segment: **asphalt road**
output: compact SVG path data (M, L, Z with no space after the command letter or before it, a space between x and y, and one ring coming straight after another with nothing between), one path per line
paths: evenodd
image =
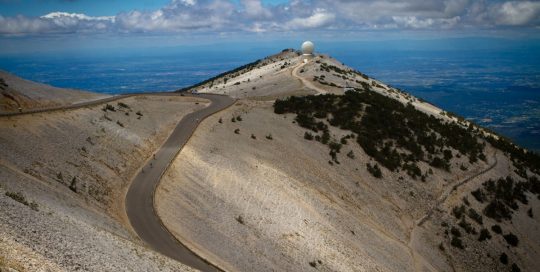
M72 110L81 108L88 107L115 101L126 98L136 96L183 96L188 94L172 92L156 92L152 93L134 93L130 94L116 95L104 98L78 103L68 105L64 105L51 107L39 108L29 109L25 109L20 112L6 112L0 113L0 117L18 116L23 115L39 113L48 112L59 111Z
M163 174L183 147L199 124L203 119L213 114L226 108L234 103L234 100L227 96L202 94L196 96L202 98L208 99L212 102L209 106L201 110L186 115L178 124L167 140L155 154L155 159L150 158L142 169L135 177L127 193L125 205L128 217L132 226L141 239L156 251L192 267L204 271L219 271L219 269L203 260L178 241L166 228L157 214L154 204L154 194Z

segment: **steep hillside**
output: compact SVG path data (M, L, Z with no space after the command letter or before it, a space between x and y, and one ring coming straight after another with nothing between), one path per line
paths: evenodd
M188 267L154 252L144 246L133 233L125 215L124 198L132 178L165 140L182 117L207 105L208 101L204 99L176 96L158 96L148 95L125 98L112 103L64 111L57 111L0 118L0 210L0 270L9 267L22 271L73 271L77 270L94 271L191 271Z
M0 113L7 112L17 112L21 110L67 105L85 101L107 97L107 95L93 93L70 89L66 89L58 88L47 85L26 80L18 77L5 71L0 70Z
M226 94L239 99L234 105L203 120L189 119L193 126L200 125L165 173L156 191L155 206L164 226L189 249L225 271L534 271L539 265L540 157L516 146L507 140L454 115L350 68L327 55L302 56L293 50L285 51L220 75L182 91ZM0 118L0 270L39 271L192 271L187 267L149 249L135 235L126 217L125 194L133 178L148 163L152 167L153 155L183 116L207 106L210 101L196 96L139 95L99 105ZM83 96L53 92L45 98L72 104ZM44 102L38 95L29 93L4 104L18 109L23 100ZM3 91L16 89L15 81L0 81Z
M197 87L197 91L229 94L241 98L235 106L204 121L165 175L158 190L157 208L166 226L183 242L200 255L226 270L237 271L374 271L469 271L534 270L539 264L538 237L539 187L538 176L540 172L538 156L516 147L506 140L430 104L351 69L327 56L317 55L304 61L302 56L288 51L286 58L270 58L237 75L224 75ZM305 97L286 98L299 94L319 94Z

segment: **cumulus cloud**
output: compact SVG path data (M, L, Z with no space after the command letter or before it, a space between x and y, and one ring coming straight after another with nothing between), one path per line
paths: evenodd
M93 17L82 14L59 12L53 12L37 18L31 18L23 16L7 17L0 16L0 34L10 35L33 34L62 33L89 32L102 32L108 30L115 21L115 17L111 16Z
M511 2L506 2L500 5L497 5L491 8L491 16L493 19L495 24L502 25L517 26L521 26L531 24L540 24L540 2L522 1L513 1Z
M329 25L335 18L334 14L330 13L323 9L316 9L311 16L304 18L295 18L286 23L286 27L292 29L309 29L318 28Z
M392 18L396 24L394 26L397 28L420 29L431 29L435 28L448 29L453 27L458 24L461 18L458 16L451 18L447 19L443 18L430 18L424 19L418 18L414 16L408 16L402 17L396 16Z
M496 28L500 27L517 28L540 28L540 1L474 0L294 0L278 5L265 4L260 0L171 0L168 4L157 10L142 11L136 10L120 13L113 16L101 16L95 17L82 14L55 12L38 17L16 16L0 16L0 34L9 35L92 32L129 33L133 32L158 33L201 31L232 32L254 32L320 30L331 30L398 29L425 29Z
M249 17L253 18L257 18L258 17L260 19L269 18L273 15L272 14L268 9L264 8L260 0L242 0L241 2L244 7L245 14Z

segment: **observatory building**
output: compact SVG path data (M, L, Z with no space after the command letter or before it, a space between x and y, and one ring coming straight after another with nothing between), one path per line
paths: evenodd
M313 58L313 53L315 48L314 44L310 41L305 41L302 45L301 47L302 55L303 62L306 63L312 58Z
M304 56L311 56L313 54L314 50L314 44L310 41L305 41L302 45L301 50Z

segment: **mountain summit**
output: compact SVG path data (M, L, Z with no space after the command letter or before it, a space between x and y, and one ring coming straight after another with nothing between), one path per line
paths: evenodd
M0 213L0 269L70 271L79 269L95 271L115 270L188 271L193 269L147 246L132 226L125 199L135 176L143 185L147 176L158 177L159 184L142 205L155 211L153 220L171 239L173 248L179 246L208 265L208 270L249 271L531 271L540 265L538 215L540 211L540 157L491 132L409 94L363 74L326 55L305 56L295 50L287 49L275 55L251 63L171 94L143 94L114 97L80 106L58 107L29 114L14 114L0 117ZM209 116L208 110L214 105L208 97L230 96L237 99L232 106L224 105ZM183 146L165 144L180 134L189 139ZM168 149L172 159L163 161L162 148ZM3 91L16 85L6 81Z

